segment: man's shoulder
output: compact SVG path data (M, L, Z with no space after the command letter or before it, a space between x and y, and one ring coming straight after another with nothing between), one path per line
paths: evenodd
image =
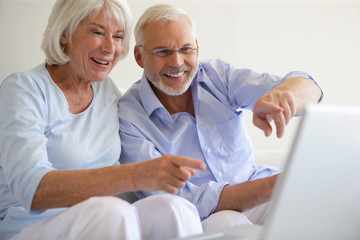
M135 83L124 93L124 94L120 99L118 104L118 108L119 118L122 119L126 119L131 117L135 113L144 112L144 110L142 102L139 91L139 87L140 81L139 81Z
M199 62L199 72L198 76L201 80L206 82L206 80L208 77L210 81L215 81L218 79L222 79L226 78L231 68L231 64L221 59L214 58L214 59L205 60Z
M215 68L222 67L230 65L229 63L221 59L217 58L215 58L211 59L203 60L199 62L201 67L206 68Z
M119 103L119 106L126 106L130 104L131 105L133 105L140 102L139 85L139 81L135 83L121 96Z

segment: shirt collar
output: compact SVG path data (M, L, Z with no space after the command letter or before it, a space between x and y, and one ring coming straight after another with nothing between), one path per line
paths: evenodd
M202 69L203 67L201 63L199 62L198 70L196 75L195 76L193 81L192 84L195 82L198 83L203 82L203 78L198 76L202 73L203 69Z
M145 110L149 117L156 109L160 108L164 108L162 109L166 110L158 99L151 87L144 73L143 75L140 82L139 89L140 97Z

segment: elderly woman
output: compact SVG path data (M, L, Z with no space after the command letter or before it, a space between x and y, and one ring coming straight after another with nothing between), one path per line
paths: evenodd
M117 239L164 238L179 237L202 232L201 224L195 207L185 200L170 194L150 197L131 204L113 196L130 191L143 190L151 191L161 190L171 193L184 186L185 181L195 174L194 168L205 169L203 162L188 158L169 155L143 163L119 165L118 161L121 151L117 116L120 94L115 85L108 76L118 60L126 56L129 48L130 27L130 14L125 3L114 0L58 0L54 5L43 40L42 47L46 56L46 62L33 69L13 74L3 81L0 87L0 239Z

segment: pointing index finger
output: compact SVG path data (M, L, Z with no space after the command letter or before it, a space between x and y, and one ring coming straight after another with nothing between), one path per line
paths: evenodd
M203 162L202 161L187 157L177 156L172 156L171 159L172 163L180 167L182 166L189 167L197 169L202 170L206 169L206 164Z

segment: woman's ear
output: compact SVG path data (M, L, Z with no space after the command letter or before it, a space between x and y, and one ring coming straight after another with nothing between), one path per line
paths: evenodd
M141 68L144 68L143 64L142 57L140 50L140 47L136 45L135 44L134 51L134 56L137 63Z
M68 43L68 34L65 33L65 32L61 35L60 39L60 43L64 46Z

